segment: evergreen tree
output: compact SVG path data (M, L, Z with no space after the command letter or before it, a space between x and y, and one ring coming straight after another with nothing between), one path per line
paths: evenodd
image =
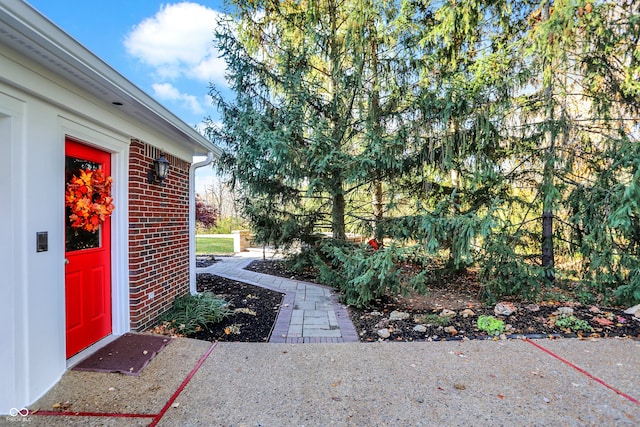
M234 1L237 21L228 21L217 36L219 48L229 67L229 76L237 99L227 103L214 89L213 94L223 114L224 127L213 134L227 149L223 162L235 180L246 190L245 209L255 225L269 228L258 233L272 243L287 244L296 239L308 240L314 231L329 229L335 239L345 239L349 220L370 222L372 218L381 215L380 202L373 208L362 203L362 189L373 187L380 196L383 179L401 172L403 143L397 137L403 124L396 120L401 109L402 73L393 60L393 43L384 32L390 16L394 14L393 4L386 6L381 2L328 0L315 2L277 1Z
M402 230L408 227L418 233L430 252L449 245L451 261L457 266L474 261L470 249L475 238L491 229L488 225L496 211L510 196L508 165L515 153L520 151L508 128L516 91L526 80L528 72L521 56L516 55L514 41L521 39L526 32L525 21L530 6L522 2L481 2L473 1L435 2L410 0L403 3L404 14L398 25L409 29L406 36L407 52L420 72L418 90L414 105L418 123L414 132L416 176L420 177L412 195L421 202L416 212L420 217L419 221L411 220L419 227L412 227L404 220L398 228Z
M223 126L211 135L226 148L223 165L244 192L244 209L261 241L285 246L297 240L312 242L316 231L329 230L334 238L344 241L347 231L362 230L390 243L376 251L337 243L322 246L320 269L328 282L343 286L349 302L362 305L385 292L420 286L421 276L408 281L399 265L409 260L429 269L424 260L447 253L452 267L478 265L490 299L506 294L534 297L553 280L561 284L569 278L579 278L583 299L617 296L628 301L640 301L640 125L638 121L640 106L640 23L637 2L475 0L427 1L322 0L316 1L235 0L236 13L217 35L218 46L229 67L229 76L236 99L227 102L213 88L212 93L223 115Z

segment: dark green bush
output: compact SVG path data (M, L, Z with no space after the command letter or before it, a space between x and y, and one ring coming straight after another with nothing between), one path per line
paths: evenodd
M331 239L321 240L314 248L309 249L313 254L312 258L321 282L339 289L346 304L358 307L366 307L371 305L374 300L386 294L394 295L415 290L425 292L424 279L426 271L417 272L404 270L403 265L415 259L414 249L389 246L374 251L371 247L365 244L357 244ZM305 257L311 256L306 253Z
M616 296L622 304L632 305L636 304L640 302L640 267L633 270L629 275L629 281L625 284L619 286L616 290Z
M484 259L480 261L480 271L479 278L484 288L484 298L488 303L493 303L505 296L518 296L526 300L535 300L540 294L542 281L544 280L544 270L540 267L527 262L526 257L517 253L513 246L504 243L509 240L508 236L491 236L486 239L484 247Z

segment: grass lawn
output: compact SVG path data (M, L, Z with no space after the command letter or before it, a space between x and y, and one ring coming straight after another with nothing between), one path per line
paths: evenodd
M218 238L200 237L196 237L196 254L230 254L234 252L234 242L233 238Z

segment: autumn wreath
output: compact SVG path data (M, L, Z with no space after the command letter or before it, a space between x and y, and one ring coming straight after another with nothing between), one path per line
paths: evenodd
M114 209L113 200L111 196L112 176L106 176L102 170L83 169L79 171L79 176L74 175L67 185L65 200L65 205L71 209L71 213L69 217L71 221L71 226L75 228L80 228L90 232L97 231L101 223L105 221L111 214Z

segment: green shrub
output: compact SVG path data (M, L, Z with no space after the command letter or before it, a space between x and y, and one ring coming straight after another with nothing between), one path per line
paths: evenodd
M218 219L216 226L209 231L215 234L230 234L234 230L243 230L249 227L247 223L244 219L236 217L227 217Z
M207 324L215 323L219 322L230 314L226 301L215 297L212 293L207 292L196 295L185 295L175 299L172 308L163 314L160 320L168 322L174 327L178 333L186 335L194 334Z
M404 248L392 246L385 247L374 251L368 244L355 244L343 241L330 239L324 239L311 248L313 262L318 272L319 280L323 283L339 289L346 304L361 308L370 306L375 299L387 294L391 295L404 294L412 290L426 293L425 281L426 269L418 273L406 271L401 267L416 255L411 248Z
M315 256L314 251L306 249L300 251L287 253L287 255L284 261L285 268L289 270L294 272L303 273L311 271L317 271L317 266L314 260Z
M544 269L527 262L527 257L518 253L513 246L504 243L512 240L508 236L497 234L487 238L483 249L484 257L480 263L481 267L479 275L479 279L484 286L484 298L490 303L494 303L505 296L517 296L526 300L535 300L540 295L542 282L544 277Z
M640 303L640 267L631 270L628 276L629 276L628 281L621 285L616 289L615 294L617 298L619 303L623 305L634 305Z
M505 328L504 321L503 321L492 316L483 315L478 318L477 322L477 326L479 330L487 332L490 335L498 335L503 332Z
M414 322L421 324L429 324L437 326L447 326L451 323L451 319L445 316L441 316L437 314L422 314L424 315L419 315L414 318Z
M582 262L579 276L581 293L588 302L596 301L600 304L607 305L614 302L621 305L634 305L640 302L640 223L638 219L640 215L640 156L640 144L619 145L615 143L603 153L612 162L607 168L599 168L591 179L592 185L578 186L568 195L567 204L571 226L571 241L576 243L575 251Z

